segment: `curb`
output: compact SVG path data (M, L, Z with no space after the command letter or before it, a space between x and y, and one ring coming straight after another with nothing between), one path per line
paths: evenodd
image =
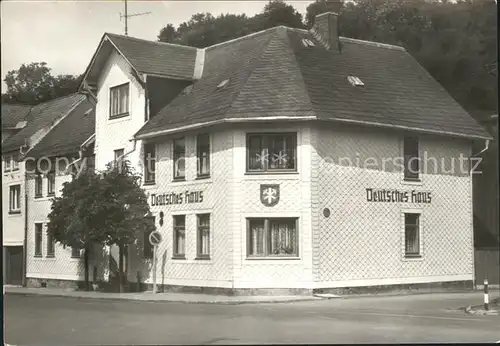
M323 300L322 298L316 297L301 298L285 300L242 300L238 301L228 300L213 301L207 300L188 300L166 299L159 300L149 299L150 300L131 297L130 298L110 297L97 297L75 296L60 294L49 294L25 292L5 292L4 295L34 296L54 297L63 298L69 298L85 300L98 300L121 301L129 301L151 303L171 303L194 304L208 304L231 305L256 304L269 304L288 303Z

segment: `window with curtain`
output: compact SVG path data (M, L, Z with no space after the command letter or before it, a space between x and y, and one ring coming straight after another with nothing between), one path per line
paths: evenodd
M209 134L203 134L197 136L196 140L197 148L197 174L198 178L206 177L210 177L210 138Z
M14 186L10 186L9 201L9 212L12 213L19 213L21 208L21 198L20 194L21 190L21 186L19 185L12 185Z
M210 258L210 214L198 214L197 217L197 258L201 259L202 258Z
M411 257L420 256L420 219L420 215L411 213L405 213L405 256Z
M129 111L129 82L121 85L110 88L110 119L115 118L123 117L128 115Z
M47 174L47 194L48 196L52 196L55 195L55 172L51 172Z
M35 176L35 198L38 198L43 196L43 179L40 173Z
M275 218L271 219L257 218L247 219L247 252L249 257L298 257L298 218Z
M173 238L174 236L173 242L174 246L173 247L173 258L180 258L185 259L185 225L186 215L174 215L173 218Z
M262 172L296 171L297 147L297 133L271 133L269 134L247 134L247 171L255 173Z
M174 180L185 180L185 138L180 138L173 140L173 165L174 177L173 175Z
M47 248L46 257L54 257L55 255L55 241L53 236L52 233L51 233L47 231L46 233L47 237Z
M43 228L43 224L41 223L35 223L35 251L34 255L37 257L41 257L42 255L42 242Z

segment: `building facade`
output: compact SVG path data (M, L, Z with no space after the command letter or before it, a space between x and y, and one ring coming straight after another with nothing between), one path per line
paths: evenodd
M473 139L483 140L491 137L400 47L337 37L333 26L338 16L331 12L317 17L314 31L277 27L204 49L157 43L105 33L85 74L81 90L95 98L95 167L101 171L112 160L125 157L142 175L141 187L146 191L151 211L150 218L163 239L156 250L149 244L149 234L141 234L136 244L129 246L126 267L128 282L151 285L154 279L164 288L182 288L251 294L263 290L284 290L301 294L317 290L406 285L472 285L474 274L471 156ZM55 256L40 259L38 235L50 206L29 188L28 199L36 211L29 219L28 253L38 253L27 266L34 286L51 280L72 283L82 279L81 261L71 259L71 249L55 249ZM110 280L112 259L118 254L115 248L97 249L94 280ZM56 189L67 177L56 177ZM158 261L155 269L152 261L155 250ZM157 58L169 56L169 64Z

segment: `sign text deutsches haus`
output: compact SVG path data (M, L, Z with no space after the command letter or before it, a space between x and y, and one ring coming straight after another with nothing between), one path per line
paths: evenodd
M390 189L380 189L366 188L367 200L369 202L384 202L421 203L431 203L432 195L431 197L431 192L418 191L414 190L410 191L401 191Z

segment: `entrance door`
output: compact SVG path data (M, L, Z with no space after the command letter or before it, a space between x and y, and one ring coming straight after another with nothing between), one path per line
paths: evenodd
M22 285L23 271L23 246L10 246L5 248L7 251L7 268L6 283L13 285Z

